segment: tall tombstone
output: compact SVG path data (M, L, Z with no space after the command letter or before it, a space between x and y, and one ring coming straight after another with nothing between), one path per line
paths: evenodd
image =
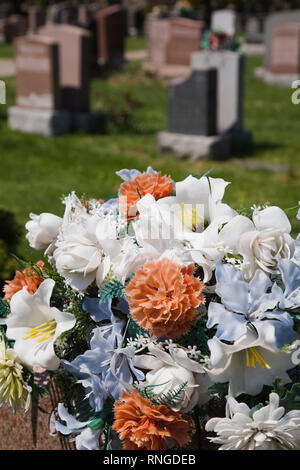
M53 38L59 45L59 59L60 65L59 80L62 96L62 108L74 112L88 112L90 108L89 102L90 98L91 60L91 33L80 27L69 25L47 25L39 29L39 34Z
M192 69L196 69L204 67L215 67L218 71L218 123L217 128L219 133L226 132L234 128L243 128L243 113L244 91L245 59L244 55L231 51L222 51L218 52L204 51L200 51L191 55L191 63Z
M42 134L48 136L63 134L70 131L71 122L69 113L61 110L61 92L59 84L59 65L58 46L55 40L51 38L39 36L26 36L16 39L15 44L16 86L16 106L8 108L8 124L11 129L19 130L24 132Z
M217 69L210 67L203 67L202 69L192 70L191 74L186 78L182 79L175 79L170 82L168 90L168 130L164 132L160 132L157 137L157 149L158 153L172 153L179 157L195 160L207 157L220 158L225 158L230 155L231 147L231 138L226 134L217 135Z
M251 132L244 130L243 125L245 66L245 56L236 52L230 51L210 52L212 51L202 51L192 54L191 61L192 69L200 69L204 67L213 67L217 69L218 73L218 82L217 99L218 105L217 134L228 134L231 136L233 153L243 153L249 150L252 144L252 136Z
M300 74L300 23L298 24L288 24L274 27L272 31L272 44L270 62L270 72L277 74Z
M147 49L147 59L149 63L153 65L153 67L158 69L164 65L165 65L165 52L170 33L169 28L169 20L166 18L159 18L152 14L148 14L146 18L146 27Z
M207 136L216 135L217 129L217 75L216 70L211 67L206 70L193 70L188 78L173 80L168 87L168 131L174 133L196 135Z
M97 47L98 65L118 65L124 62L125 41L126 23L126 12L124 8L118 5L115 5L101 10L95 15L95 19L97 31Z
M211 28L214 30L219 30L229 35L230 36L234 35L236 33L237 25L237 18L236 13L232 10L228 9L225 9L221 10L217 10L213 12L211 20Z
M245 33L246 41L247 43L251 43L258 44L263 43L264 39L265 19L265 15L261 14L254 14L256 15L251 15L247 17L246 16Z
M43 8L37 5L30 5L27 10L28 14L28 33L33 34L37 33L38 28L43 26L45 24L46 20L46 10Z
M58 46L55 40L45 37L30 36L17 38L15 42L16 91L16 105L23 108L38 110L57 110L61 108L61 96L59 84L59 67Z

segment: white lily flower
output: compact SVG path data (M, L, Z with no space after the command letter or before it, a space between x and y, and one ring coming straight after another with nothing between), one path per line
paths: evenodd
M207 375L204 367L197 362L189 358L184 350L175 346L170 346L169 353L156 346L152 342L148 346L150 354L142 355L136 355L133 360L134 363L138 368L151 370L145 375L145 386L151 386L151 391L157 395L165 394L179 387L186 382L186 386L179 395L178 403L171 408L175 411L189 412L197 405L201 405L208 401L210 397L208 390L208 386L212 383Z
M247 332L232 344L228 344L221 341L215 336L207 342L211 352L210 361L210 368L208 374L213 382L219 383L229 382L230 395L237 396L243 393L251 395L256 395L261 392L264 385L271 386L276 377L280 377L283 383L287 383L291 381L286 371L291 369L295 366L292 362L290 353L281 351L276 346L276 331L274 325L269 322L262 322L258 325L256 330L250 327L247 328Z
M70 313L60 311L56 308L50 306L50 299L55 283L52 279L46 279L41 284L36 292L31 296L25 287L14 295L10 302L11 315L6 320L7 328L6 335L11 339L15 340L14 350L22 363L31 369L35 363L40 365L48 370L56 370L61 362L54 352L54 342L62 333L74 327L76 321L74 315Z
M279 395L273 392L269 396L269 404L255 411L251 417L251 411L245 403L238 403L231 395L227 400L227 413L225 418L213 418L208 421L205 428L208 433L213 431L217 433L217 437L209 437L208 439L217 444L221 444L219 450L300 450L300 410L295 410L289 411L286 415L284 407L279 406Z

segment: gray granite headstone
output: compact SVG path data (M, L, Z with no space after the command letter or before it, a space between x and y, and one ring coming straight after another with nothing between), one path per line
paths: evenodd
M244 84L244 71L245 59L244 55L230 51L215 52L205 51L201 51L192 54L191 59L192 70L205 67L214 67L218 69L218 120L217 129L218 133L226 132L236 128L242 128L243 124L243 106Z
M260 15L256 14L258 15L254 15L247 17L246 21L245 30L246 42L248 43L252 43L256 44L263 43L264 39L264 29L265 19L264 15Z
M237 26L237 22L236 13L232 10L228 9L225 9L221 10L217 10L213 12L211 22L211 28L214 30L219 30L231 36L235 34Z
M187 79L179 79L172 81L168 89L168 100L169 104L168 115L168 131L170 132L182 134L208 136L216 134L216 124L217 120L216 116L217 106L217 71L211 68L200 70L194 70Z

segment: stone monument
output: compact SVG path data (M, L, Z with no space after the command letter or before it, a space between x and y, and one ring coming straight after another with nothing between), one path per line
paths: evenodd
M218 72L218 89L217 93L218 99L218 111L217 130L218 134L229 134L231 139L232 153L243 153L248 151L252 145L252 133L243 129L243 122L245 70L245 55L230 51L202 51L193 54L191 59L192 69L202 68L204 66L215 67Z
M59 84L59 67L58 46L55 40L46 37L38 36L24 36L16 39L15 44L16 88L16 106L8 108L8 124L11 129L20 130L25 132L36 133L47 135L59 135L68 132L70 128L70 114L61 110L61 92Z
M184 18L177 17L171 18L159 18L154 15L148 15L146 25L147 46L148 54L147 62L144 65L144 70L165 78L171 78L188 75L190 71L190 57L193 52L200 50L201 46L202 31L204 23L200 21Z
M297 29L300 22L300 10L292 10L273 13L268 16L265 23L265 48L264 63L263 67L259 67L254 70L255 77L260 79L269 84L290 87L292 82L300 78L300 72L298 66L298 61L297 52L299 45Z
M252 133L243 129L244 74L245 57L241 54L230 51L213 52L209 51L201 51L192 54L191 59L192 73L189 78L180 84L185 89L186 105L181 104L178 109L182 108L182 113L177 114L178 125L176 131L178 135L174 135L175 130L174 126L170 126L172 122L172 107L169 103L169 126L168 132L160 133L158 137L158 147L161 152L172 149L178 154L189 155L194 159L210 155L215 158L226 158L235 154L242 154L248 152L252 146ZM216 121L214 133L205 133L202 127L197 139L191 136L195 134L192 121L189 117L190 113L201 115L204 122L208 125L211 119ZM217 77L215 82L210 78L216 99L213 98L213 93L208 91L199 78L196 80L196 72L208 78L211 70L215 71ZM178 95L171 90L178 85L171 82L169 93L179 103ZM208 107L210 114L208 115L201 102L205 103L208 99ZM199 122L194 117L195 123ZM196 124L198 129L200 125Z
M33 34L37 33L38 28L44 25L46 21L46 10L41 7L37 5L30 5L27 10L28 14L28 32L29 34Z
M126 20L126 13L125 9L118 5L115 5L101 10L95 14L95 18L97 34L97 60L99 65L104 66L102 65L115 66L120 65L124 63L125 42Z
M182 158L188 158L192 160L197 160L209 156L215 158L226 158L230 153L231 148L230 143L230 138L225 134L217 135L217 69L210 67L203 67L202 69L192 70L191 74L186 78L180 78L174 79L170 82L168 90L168 131L159 133L157 137L157 147L158 153L173 153Z

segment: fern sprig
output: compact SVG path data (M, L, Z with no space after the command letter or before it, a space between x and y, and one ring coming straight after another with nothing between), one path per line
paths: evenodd
M155 405L164 405L170 408L176 406L179 402L183 401L182 393L187 385L187 380L180 385L169 391L165 393L157 394L154 393L153 390L154 387L163 385L165 384L152 385L148 385L143 388L138 390L142 397L147 398Z
M109 299L124 297L124 291L125 287L122 283L117 280L112 280L110 281L104 285L101 291L101 301L105 301Z

